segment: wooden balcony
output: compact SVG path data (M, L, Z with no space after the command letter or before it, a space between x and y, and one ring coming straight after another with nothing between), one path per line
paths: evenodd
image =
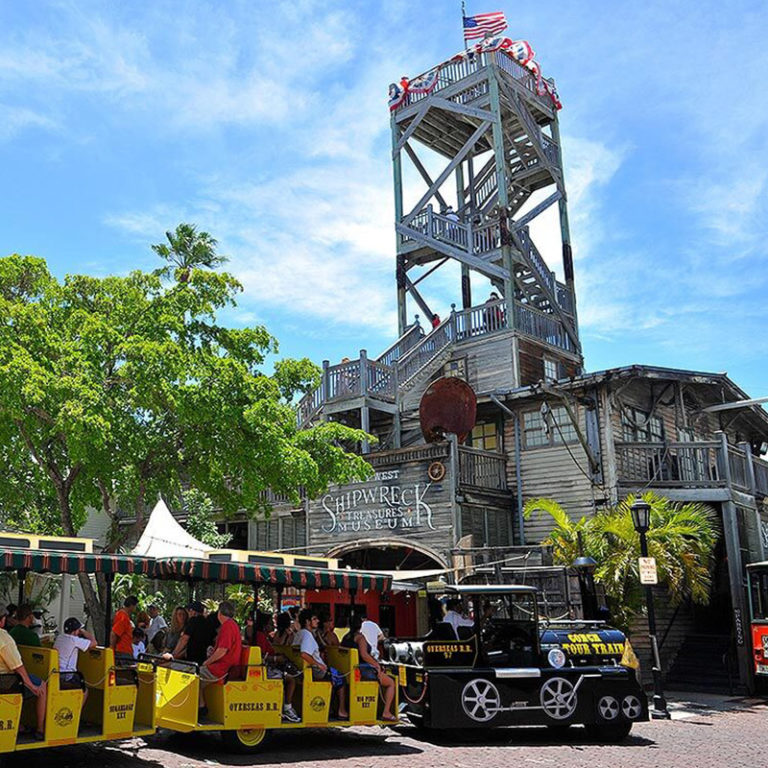
M742 444L738 447L726 444L723 438L709 441L683 442L615 442L617 483L626 489L645 488L676 489L734 489L739 492L758 497L768 497L768 462L752 456L747 445ZM713 500L720 496L716 493L712 493Z

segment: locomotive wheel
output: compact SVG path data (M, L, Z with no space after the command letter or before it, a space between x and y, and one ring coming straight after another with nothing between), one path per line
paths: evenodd
M604 743L618 743L624 740L630 734L632 727L632 722L626 722L614 724L590 724L585 726L588 739Z
M221 733L223 742L232 751L246 754L250 754L262 751L263 747L268 739L268 733L266 729L262 728L257 728L253 729L246 729L222 731Z

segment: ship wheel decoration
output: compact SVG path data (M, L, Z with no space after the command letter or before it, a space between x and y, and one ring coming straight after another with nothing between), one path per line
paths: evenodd
M635 695L629 695L623 699L622 706L622 711L627 719L634 720L640 716L642 708L640 701Z
M467 683L464 687L461 698L463 708L468 717L477 722L487 722L494 718L501 709L501 699L498 689L489 681L482 679L476 679Z
M563 720L571 716L577 707L577 696L573 684L561 677L554 677L546 682L542 687L540 693L540 699L542 707L548 716L557 720Z
M620 709L619 703L615 697L611 696L603 696L598 703L598 710L602 718L606 720L614 720L618 716Z
M440 482L444 477L446 473L446 467L441 461L433 461L428 468L428 477L433 482Z

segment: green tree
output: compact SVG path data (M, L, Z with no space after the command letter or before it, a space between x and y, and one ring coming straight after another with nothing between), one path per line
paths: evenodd
M643 605L643 592L639 581L638 560L640 553L639 537L633 526L630 509L636 497L632 494L614 506L600 510L593 516L572 520L558 503L550 499L532 499L525 503L524 513L527 518L540 511L551 517L555 525L543 544L553 546L553 559L559 564L569 566L580 553L580 548L598 562L595 578L603 585L612 615L617 625L627 628L633 616L639 615ZM714 513L708 506L696 503L679 504L653 492L646 492L641 496L651 507L650 527L647 535L649 556L656 558L659 580L667 589L674 605L687 598L704 605L709 598L711 582L711 560L717 537Z
M171 266L175 267L174 273L179 282L185 283L189 281L193 269L202 268L210 270L222 265L228 260L225 256L217 254L216 249L219 242L208 233L203 231L198 232L196 226L191 224L180 223L174 232L166 231L167 243L156 244L151 246L154 251L170 265L160 273L169 273Z
M191 267L188 281L169 282L163 274L135 271L126 276L94 277L73 274L58 282L39 258L15 255L0 259L0 453L6 464L0 478L0 507L5 518L21 519L24 505L32 497L43 507L55 499L56 515L40 514L40 526L74 536L85 521L87 506L101 507L113 522L110 549L115 550L142 529L150 501L161 495L179 504L181 487L195 487L208 496L225 517L239 510L253 517L270 511L263 492L270 488L299 502L300 486L312 496L321 494L329 484L367 477L371 468L362 458L344 451L343 444L364 439L364 433L330 422L302 432L297 429L294 409L286 397L305 385L294 373L299 366L318 373L306 360L268 373L263 370L266 357L278 353L278 342L262 327L230 328L216 320L219 312L234 305L242 286L229 274ZM95 627L103 626L103 604L88 577L80 580ZM117 502L123 510L132 510L133 528L118 525Z
M188 532L199 541L209 546L213 549L222 549L227 547L231 540L231 535L219 533L215 523L216 511L215 506L210 498L197 489L192 488L182 492L183 508L187 513L187 521L185 526Z

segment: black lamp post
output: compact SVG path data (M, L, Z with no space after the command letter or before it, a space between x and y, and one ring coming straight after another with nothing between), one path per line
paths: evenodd
M598 563L591 557L582 554L573 561L572 566L578 575L584 619L598 619L598 609L596 592L594 578L594 573Z
M653 708L650 713L653 719L670 719L663 691L661 675L661 667L656 632L655 614L652 589L651 585L645 585L645 592L647 607L649 637L651 648L653 665L652 669L654 689L653 702ZM641 557L648 557L647 532L650 526L651 506L639 497L631 506L631 514L634 527L640 537Z

